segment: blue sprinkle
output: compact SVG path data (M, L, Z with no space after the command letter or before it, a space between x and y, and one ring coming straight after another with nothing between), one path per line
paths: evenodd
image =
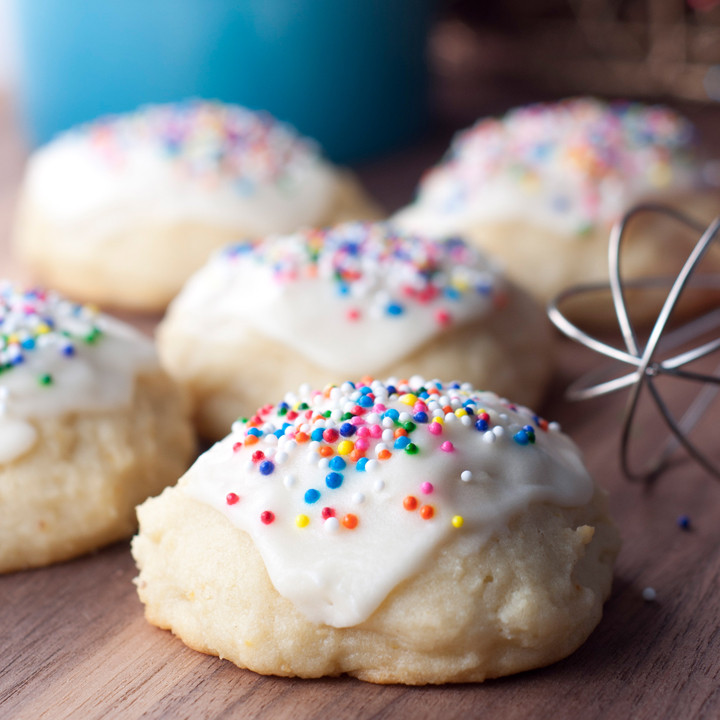
M388 385L387 388L386 388L389 395L392 395L397 393L397 390L395 386L393 385Z
M260 463L258 467L261 474L265 475L269 475L273 473L275 467L272 461L268 460L265 460Z
M483 432L488 430L489 428L489 422L483 419L480 419L476 421L475 426L478 431L482 431Z
M356 427L352 423L346 422L341 425L339 429L340 435L344 437L350 437L356 433Z
M393 316L398 316L404 313L404 308L400 304L396 303L390 303L386 308L386 313Z
M333 489L337 489L342 485L344 478L342 474L337 472L331 472L326 476L325 481L328 488Z
M450 287L445 287L443 293L448 299L457 300L461 298L461 293L457 289Z
M10 364L14 366L17 365L22 364L24 361L24 355L20 354L10 360Z
M304 499L307 504L312 504L316 503L319 499L321 494L317 489L310 489L305 492Z
M35 346L35 342L34 338L30 337L28 338L27 338L21 342L21 346L25 349L30 350L34 348Z
M62 348L62 354L69 357L74 355L75 354L75 350L74 346L70 345L67 345Z
M395 441L394 446L395 449L404 449L411 442L409 437L400 435Z
M357 461L356 465L356 469L361 472L365 471L365 467L369 459L365 458L361 458Z
M279 409L289 409L289 404L285 402L281 402L278 406Z
M261 430L257 428L253 427L254 428L250 428L247 432L248 435L253 435L257 437L262 437L263 434Z
M383 414L383 417L388 417L392 419L393 421L397 421L399 417L399 411L393 408L392 408L388 410Z
M365 395L373 393L371 388L367 386L363 386L360 390L361 393Z
M428 423L428 414L423 411L419 411L413 415L413 420L417 423Z
M338 294L343 295L348 295L349 293L349 287L347 284L343 283L338 285Z
M681 529L685 530L689 530L691 523L689 515L682 514L677 519L677 524Z
M333 456L329 462L330 469L339 471L345 469L346 465L346 461L342 457L338 456Z
M358 404L362 407L367 408L372 407L374 403L373 400L366 395L363 395L362 397L358 399Z
M312 431L311 436L311 440L314 441L322 441L323 439L323 432L324 432L322 428L317 428Z
M528 434L523 430L519 430L513 437L515 442L520 445L528 445L530 441Z
M452 389L458 389L461 387L460 383L456 382L454 382L448 386Z
M273 433L278 439L285 435L284 429L280 428Z

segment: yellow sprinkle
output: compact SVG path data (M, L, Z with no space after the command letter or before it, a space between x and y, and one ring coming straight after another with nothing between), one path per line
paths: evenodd
M464 292L468 290L469 286L468 278L464 277L453 277L451 283L452 287L460 292Z
M19 337L15 334L10 334L7 338L7 343L10 344L15 344L19 343Z
M407 393L403 395L398 399L403 403L412 406L417 402L417 396L411 393Z
M468 415L467 411L463 408L460 408L456 409L454 414L458 417L462 417Z
M337 453L340 455L346 455L352 452L354 448L354 442L347 440L343 440L338 444L337 449Z
M437 416L433 418L432 422L439 423L437 424L443 425L444 423L444 417L440 416Z
M43 323L41 323L35 329L38 334L45 334L49 332L50 330L49 326Z
M464 522L464 518L462 516L456 515L451 519L451 525L452 523L453 527L458 528L462 527Z
M310 520L308 516L304 514L300 514L296 516L295 522L297 526L301 528L305 527L309 524Z

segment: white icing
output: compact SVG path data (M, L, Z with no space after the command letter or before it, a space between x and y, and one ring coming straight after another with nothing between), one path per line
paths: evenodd
M169 309L169 321L181 323L185 331L208 342L240 339L249 329L278 341L317 364L343 376L359 376L364 373L374 373L407 356L450 325L456 326L476 320L491 312L503 282L484 255L460 243L444 245L413 236L400 237L382 224L352 223L336 227L322 237L317 264L308 264L308 242L317 231L270 239L252 249L235 254L229 249L216 254L191 278ZM407 287L421 291L430 284L436 297L419 301L407 297ZM343 283L336 278L339 270L359 273L356 279ZM429 284L423 273L430 263L436 270ZM349 256L346 248L357 241L358 254ZM392 314L387 308L400 306L400 314ZM448 313L444 323L438 320L438 313ZM347 315L355 310L357 317L350 321Z
M136 114L98 122L64 134L36 152L29 161L25 188L30 202L55 224L81 224L85 232L77 235L80 241L137 226L138 221L148 225L188 221L207 223L254 235L291 231L301 226L319 222L329 208L336 179L333 170L306 141L301 141L292 130L276 123L269 125L245 109L208 103L190 107L199 109L194 122L202 126L176 154L167 152L158 133L167 131L175 113L181 113L183 106L160 106L148 108ZM237 115L252 129L255 145L267 144L268 150L248 151L249 161L237 168L222 165L228 114ZM242 154L239 142L231 148L234 155ZM158 114L162 115L162 128L156 128ZM212 156L216 148L221 160Z
M61 298L53 293L31 294L17 292L9 284L0 284L0 363L3 367L0 377L0 433L3 437L0 447L0 462L9 462L27 452L35 443L36 432L29 421L76 412L91 412L126 406L131 402L137 372L158 367L152 342L128 325Z
M415 202L395 215L393 220L400 228L438 235L457 233L484 223L520 220L572 237L596 223L612 223L634 202L665 191L688 190L701 184L701 168L692 155L692 126L667 108L636 105L610 105L592 100L580 99L551 105L535 105L510 112L501 120L484 120L457 136L445 161L431 170L421 182Z
M584 505L592 498L593 484L572 441L556 429L541 429L530 410L513 408L493 394L444 388L444 400L427 402L430 410L447 400L461 412L462 402L471 398L478 413L482 407L490 417L490 424L506 429L492 444L485 442L482 430L446 418L441 435L430 433L427 424L419 423L408 437L420 450L414 455L386 443L392 454L389 459L374 459L382 445L377 438L368 438L367 458L373 458L362 471L344 454L348 467L336 471L344 477L339 488L329 489L325 479L331 471L308 443L295 442L295 431L309 422L303 414L292 420L277 414L277 407L261 418L266 434L256 444L246 445L246 426L238 422L231 434L200 457L178 484L182 492L215 508L240 529L248 533L262 557L274 587L311 621L339 627L355 626L368 618L399 583L421 571L434 552L451 538L461 538L463 552L475 552L493 535L504 531L510 518L526 510L531 503L547 502L564 507ZM328 397L307 393L286 398L291 409L302 399L317 413L356 403L361 392L345 386ZM384 384L374 381L375 402L402 412L411 409L397 394L388 400ZM276 453L273 471L264 475L251 455L261 449L267 457L276 444L286 456L281 463ZM526 424L535 428L535 443L521 445L512 438ZM341 427L342 422L315 417L310 428ZM320 499L310 505L304 498L308 489L320 490ZM408 511L402 504L407 495L418 499L418 509ZM349 529L342 520L349 512L357 516L357 527ZM384 411L381 407L375 419L370 411L364 415L368 431ZM435 514L429 519L422 519L419 507L430 504ZM274 514L274 521L264 525L260 515L268 510ZM334 508L334 517L323 519L321 511L326 507ZM272 433L277 427L281 432L285 422L289 423L279 441ZM307 515L307 525L300 528L295 519ZM240 497L233 505L226 500L230 492ZM447 442L454 444L451 453L440 449ZM339 452L339 440L326 444ZM358 433L348 439L358 443Z

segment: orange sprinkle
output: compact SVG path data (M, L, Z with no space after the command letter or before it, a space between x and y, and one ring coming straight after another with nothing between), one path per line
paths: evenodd
M256 444L259 440L259 438L255 435L248 435L245 440L245 445L247 446Z
M379 460L385 460L391 457L392 453L389 450L385 449L379 452L377 456Z
M397 438L401 436L407 436L408 434L407 430L403 428L396 428L394 432L394 437Z
M365 385L370 386L374 380L373 376L365 375L360 379L360 383Z
M363 451L356 449L354 449L348 456L351 462L355 462L355 463L362 458L365 457L365 453Z
M343 517L342 522L343 526L349 529L354 529L358 523L358 519L356 515L349 513Z
M409 511L413 511L417 508L418 502L416 497L412 496L406 496L403 501L403 505L405 509Z
M308 434L304 432L300 431L295 434L294 439L297 443L303 443L308 442L310 438Z
M420 514L423 519L427 520L431 519L434 515L434 510L433 506L427 505L423 505L420 509Z
M334 454L334 452L332 448L326 445L322 445L318 450L318 452L321 456L322 457L328 457Z

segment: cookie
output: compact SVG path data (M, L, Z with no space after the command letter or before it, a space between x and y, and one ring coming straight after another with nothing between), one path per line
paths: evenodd
M416 684L479 681L549 664L574 652L598 623L611 586L613 564L620 541L607 512L605 497L585 469L577 446L554 424L489 392L478 392L468 385L412 378L407 382L368 380L289 395L278 405L263 407L254 418L234 424L231 434L201 456L177 485L139 506L140 529L131 546L140 572L136 582L148 621L177 635L189 646L263 674L309 677L346 673L371 682Z
M548 321L536 303L502 276L483 254L456 239L442 243L412 234L401 234L382 223L348 223L326 230L309 230L285 236L275 236L258 243L244 242L224 248L194 275L170 307L157 332L158 348L163 367L192 394L200 434L216 439L223 437L236 417L250 414L263 403L281 398L287 389L308 382L316 387L369 373L376 376L421 374L463 379L502 395L512 393L521 403L538 403L552 368L552 344Z
M150 106L131 114L105 118L63 134L31 156L22 188L14 236L15 250L39 280L82 300L137 310L162 310L192 272L200 266L215 249L241 237L293 231L302 226L328 224L350 219L379 217L379 211L349 172L334 167L322 157L314 143L268 115L214 102L195 101L177 104Z
M72 303L53 292L23 291L3 282L0 291L0 573L62 561L131 535L136 529L135 505L178 480L193 458L194 442L185 396L159 367L152 342L128 326L85 306Z
M399 227L440 236L458 232L499 260L509 275L545 304L567 288L581 283L608 282L608 240L612 225L634 204L648 201L666 203L708 222L720 212L720 193L703 185L703 166L698 155L693 125L669 108L631 103L610 103L582 98L551 104L538 104L513 110L500 119L485 119L456 136L444 160L422 178L415 201L392 219ZM622 258L623 278L676 275L697 238L670 220L645 216L632 224ZM575 309L575 318L597 320L613 315L611 305L593 301ZM658 310L655 297L634 297L633 308L638 319L648 319ZM718 256L713 266L720 267Z

